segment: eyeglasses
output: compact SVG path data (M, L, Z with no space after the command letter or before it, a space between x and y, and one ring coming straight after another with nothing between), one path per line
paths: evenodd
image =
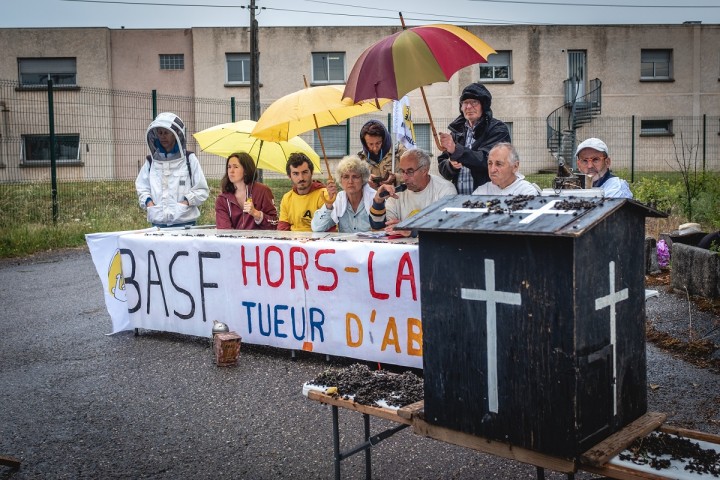
M416 169L412 169L412 168L406 170L402 169L398 169L397 171L398 173L407 177L412 177L419 171L426 167L423 166Z
M595 164L602 162L606 157L602 156L604 157L594 157L582 158L578 158L578 162L584 164L592 163Z
M461 108L466 108L471 107L476 108L480 106L481 102L477 100L466 100L462 102L461 103Z

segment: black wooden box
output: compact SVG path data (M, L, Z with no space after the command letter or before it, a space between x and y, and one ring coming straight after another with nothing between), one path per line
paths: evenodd
M423 339L425 417L429 423L553 455L572 458L646 413L646 388L644 262L645 217L664 215L632 200L595 198L456 196L445 198L397 226L419 230Z

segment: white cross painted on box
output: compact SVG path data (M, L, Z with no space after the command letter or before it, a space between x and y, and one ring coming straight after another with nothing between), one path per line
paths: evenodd
M530 214L519 222L521 224L528 224L539 218L543 215L551 214L558 215L562 214L564 215L571 214L575 214L577 210L559 210L552 207L561 200L553 200L544 205L540 208L536 210L519 210L513 213L521 214L524 213Z
M562 200L552 200L538 209L524 209L513 211L508 211L509 214L517 215L528 214L528 216L520 220L518 224L528 224L533 222L543 215L571 215L576 214L577 210L567 210L555 209L553 205ZM447 207L441 211L445 213L475 213L477 214L490 212L490 209L486 208Z
M520 293L504 292L495 290L495 262L491 259L485 259L484 263L485 269L485 290L461 288L461 298L466 300L485 301L486 305L487 353L488 383L488 408L490 412L498 413L498 388L497 365L497 304L521 305L521 297Z
M613 362L613 414L617 416L617 364L616 341L617 337L616 328L616 304L629 298L629 293L628 288L618 291L615 290L615 261L609 262L609 294L605 296L595 299L595 311L608 307L610 308L610 340L612 348Z

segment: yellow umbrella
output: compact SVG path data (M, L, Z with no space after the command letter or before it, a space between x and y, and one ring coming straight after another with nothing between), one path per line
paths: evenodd
M258 121L252 133L255 137L271 141L286 140L302 133L325 126L339 124L349 118L369 113L379 113L381 107L392 100L380 98L377 103L373 100L356 104L349 100L343 100L344 85L326 85L306 88L285 96L275 101L267 108Z
M287 159L291 153L300 152L308 156L316 168L321 171L319 156L305 141L297 137L292 137L286 141L267 141L250 135L257 123L251 120L243 120L236 122L217 125L193 134L203 151L225 157L236 152L247 152L256 162L258 168L271 170L285 174Z
M349 118L367 113L378 112L383 105L390 101L389 99L377 99L370 101L354 103L350 100L343 100L344 87L335 85L308 87L305 80L306 88L278 99L269 106L258 121L251 135L267 140L284 140L290 137L315 129L319 139L329 179L332 179L323 141L319 130L321 126L335 125Z

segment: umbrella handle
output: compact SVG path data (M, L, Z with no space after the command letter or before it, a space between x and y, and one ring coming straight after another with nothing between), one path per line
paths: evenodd
M316 131L323 155L324 161L326 168L328 176L328 180L333 180L330 170L329 164L326 153L323 140L320 131L316 117L313 114L313 118L315 122L316 127Z
M435 143L438 149L443 153L444 149L440 143L438 135L431 115L430 110L426 96L423 88L421 85L420 89L422 96L426 109L431 129ZM407 29L406 28L404 18L402 12L398 12L400 20L403 30Z
M326 153L323 140L317 120L316 116L313 113L313 118L315 125L315 129L320 143L324 161L326 168L328 176L328 180L333 180L330 170L329 164ZM309 86L305 75L303 75L303 79L305 88L309 88Z
M435 127L434 122L432 118L428 102L423 87L420 87L421 94L425 105L428 116L429 121L435 143L438 149L442 152L445 150L442 146L439 140L438 134Z

